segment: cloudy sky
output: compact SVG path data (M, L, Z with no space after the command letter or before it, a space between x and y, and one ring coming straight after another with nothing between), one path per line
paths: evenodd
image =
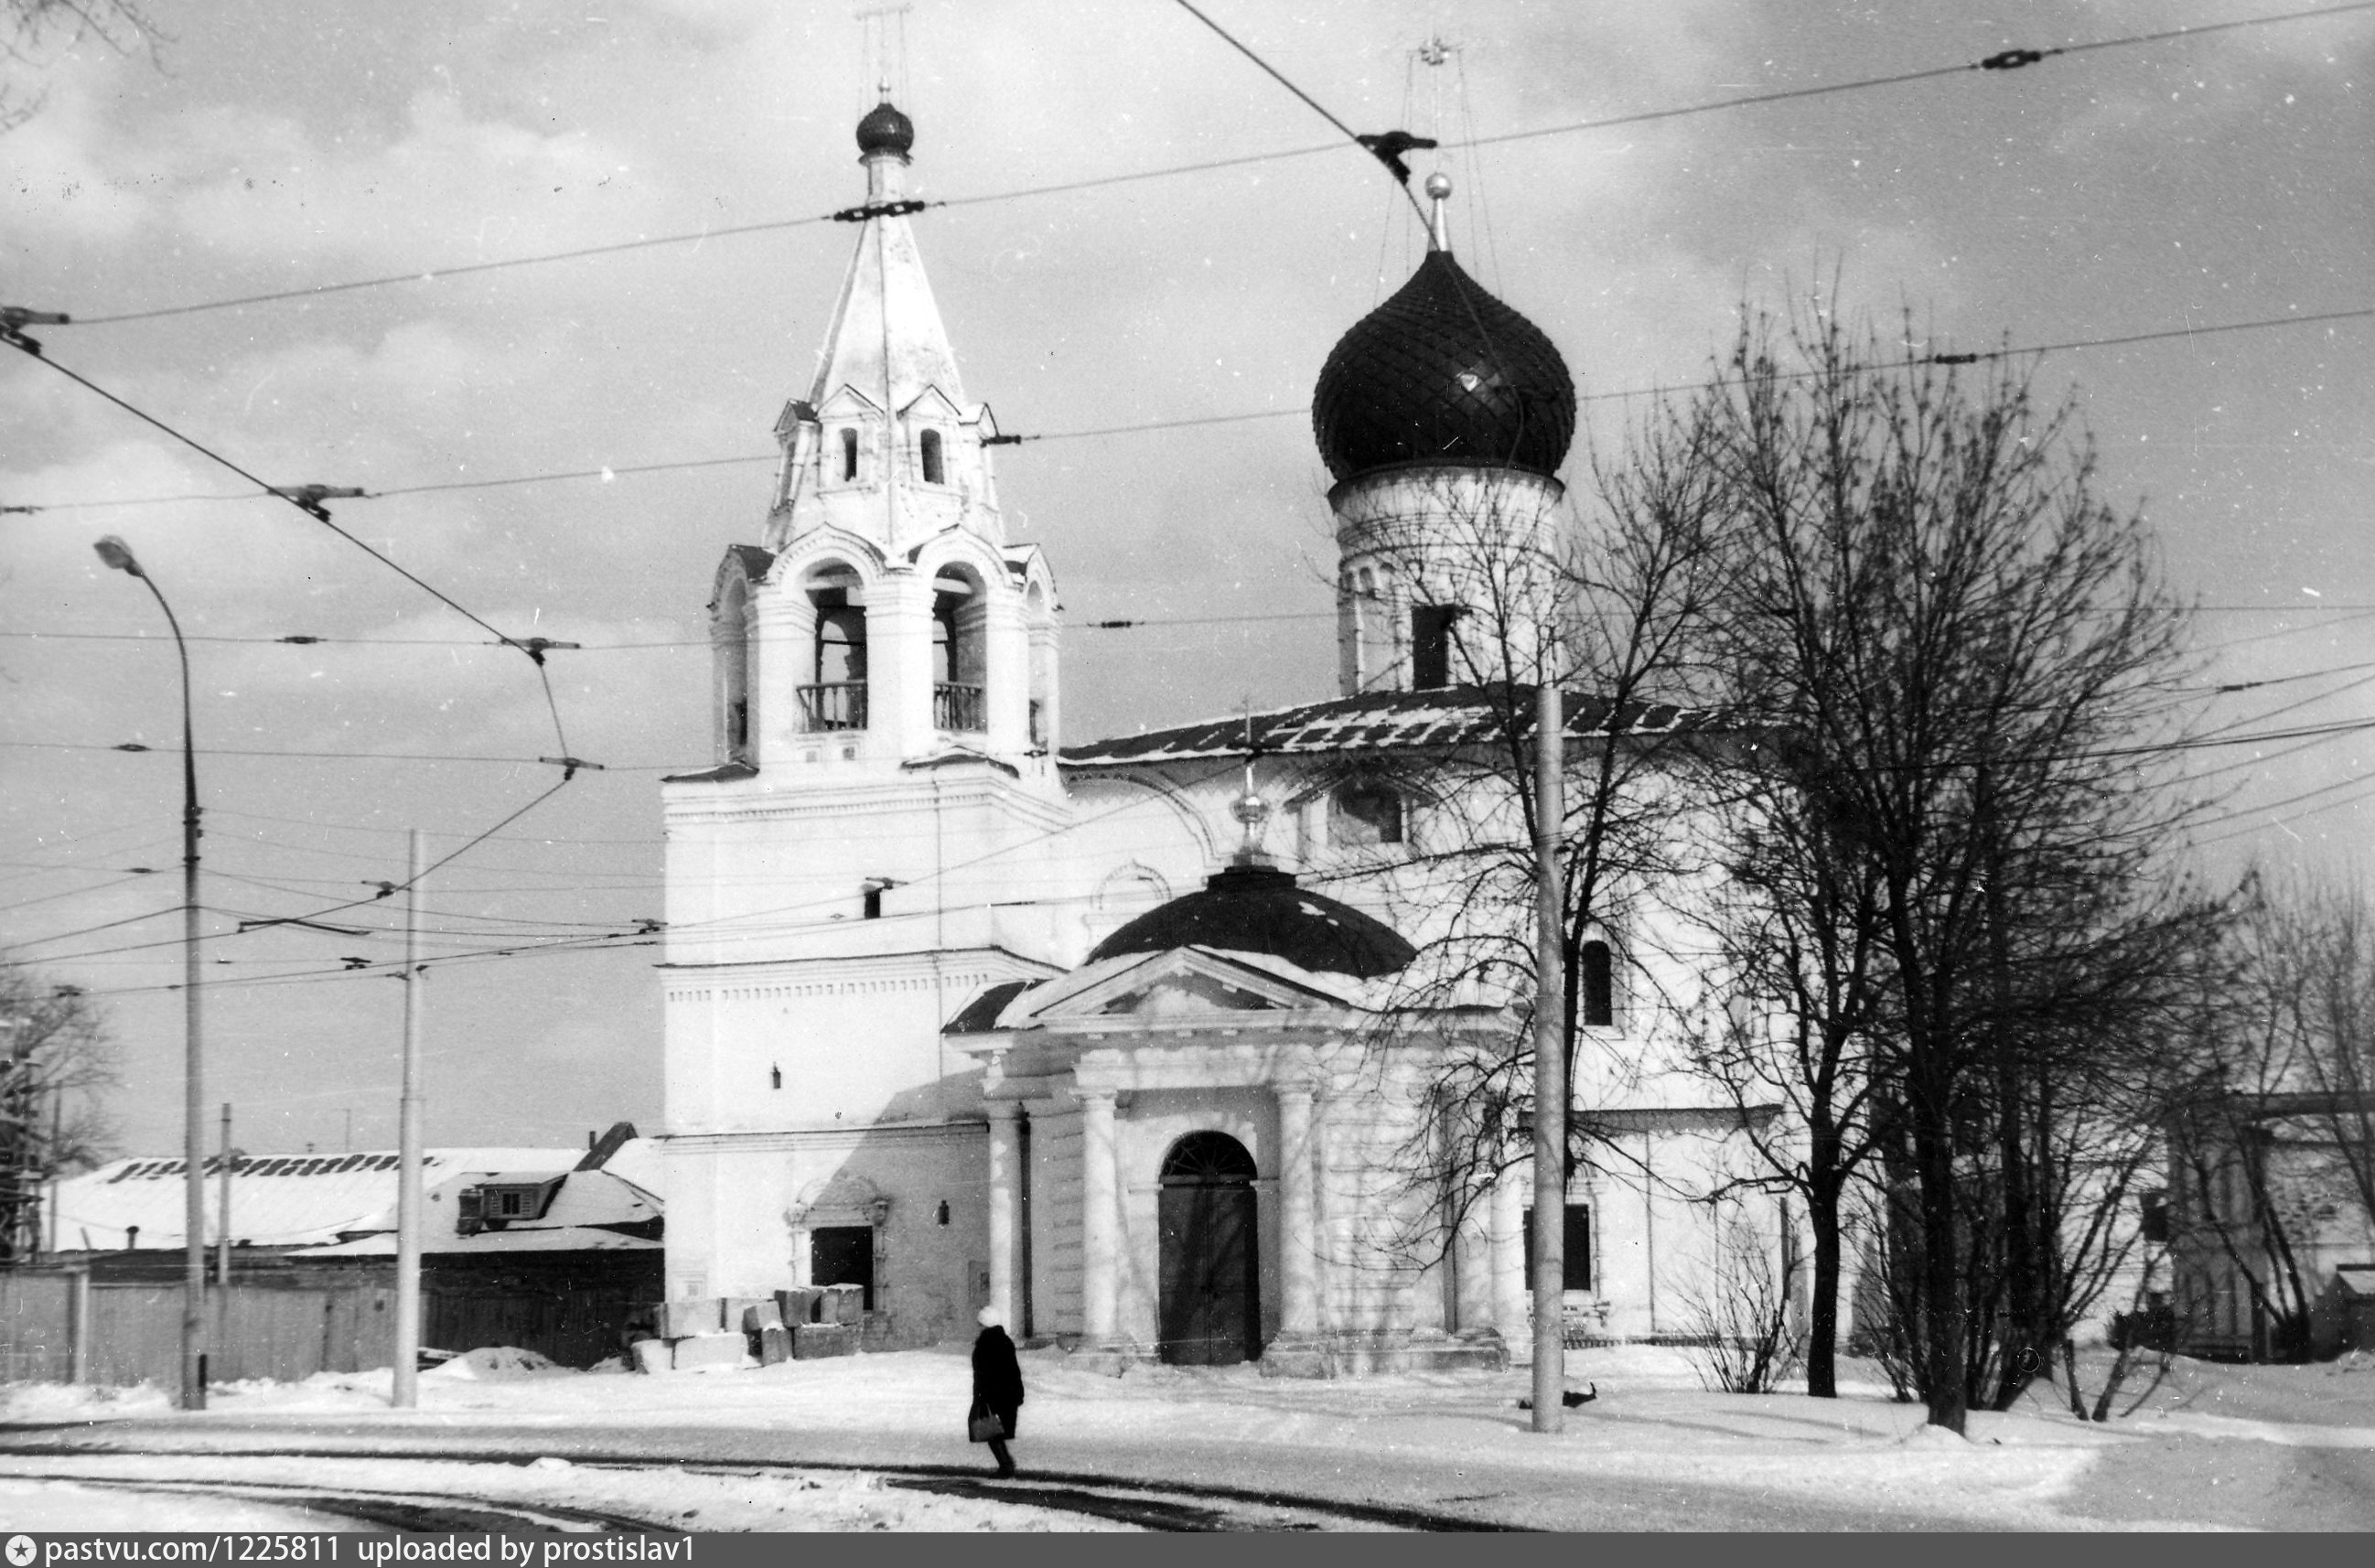
M600 762L432 878L431 1140L569 1143L618 1117L659 1124L656 950L603 937L660 914L657 775L708 760L703 603L718 552L759 535L775 413L805 387L854 232L820 218L863 195L850 135L878 70L850 5L728 0L153 4L154 56L87 43L46 51L41 112L0 139L0 301L89 319L37 332L54 360L271 482L362 486L379 498L332 503L338 523L504 631L581 642L550 666L569 751ZM2375 203L2369 189L2375 10L2058 55L2037 65L1587 129L1577 124L2275 13L2280 0L1833 4L1207 0L1206 9L1353 126L1489 139L1448 153L1462 261L1558 343L1587 396L1589 435L1615 440L1639 390L1698 378L1747 301L1776 307L1836 270L1846 303L1963 349L2181 334L2045 356L2040 383L2072 395L2100 442L2105 490L2145 507L2197 620L2212 717L2241 736L2365 715L2375 674ZM250 1150L386 1146L394 1139L398 983L344 961L396 959L400 913L384 902L242 937L239 921L320 911L403 875L406 828L448 855L549 790L559 739L529 663L298 511L252 487L52 371L10 353L0 374L0 945L103 998L122 1044L124 1147L168 1150L179 1142L178 693L154 601L89 548L120 533L193 634L207 865L209 1101L231 1100ZM1064 593L1068 739L1331 693L1326 482L1301 411L1329 346L1406 276L1422 240L1380 170L1170 0L914 0L889 68L918 130L913 185L951 204L916 221L969 391L1034 442L998 454L1009 527L1048 549ZM2357 874L2375 804L2367 737L2352 733L2204 753L2205 788L2229 791L2206 862ZM448 269L644 240L648 247L439 277ZM395 276L407 281L215 309L223 301ZM2227 332L2210 328L2338 312L2349 319ZM1412 60L1430 34L1459 46L1436 67Z

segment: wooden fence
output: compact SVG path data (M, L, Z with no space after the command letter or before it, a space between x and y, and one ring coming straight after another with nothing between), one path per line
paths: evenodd
M77 1273L16 1270L0 1272L0 1376L9 1381L89 1382L124 1386L151 1381L171 1389L179 1384L183 1292L181 1286L99 1281ZM238 1283L208 1291L207 1356L210 1383L254 1379L297 1382L320 1372L353 1372L391 1364L394 1341L394 1292L370 1284L290 1288Z

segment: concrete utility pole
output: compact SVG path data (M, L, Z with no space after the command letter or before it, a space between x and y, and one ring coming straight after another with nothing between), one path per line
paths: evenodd
M232 1108L230 1102L222 1102L220 1117L220 1168L219 1175L219 1209L216 1279L217 1287L227 1291L230 1278L231 1220L231 1182L236 1155L231 1143Z
M93 546L106 565L140 580L161 607L174 639L180 665L183 714L183 928L185 1051L184 1114L184 1292L181 1340L181 1402L183 1409L203 1409L206 1404L204 1118L199 886L200 813L195 767L190 667L185 641L170 604L122 538L108 535Z
M1534 1138L1532 1431L1558 1432L1564 1426L1564 1224L1568 1091L1565 1058L1564 895L1559 855L1564 815L1563 704L1556 682L1546 672L1537 690L1535 777L1535 832L1537 935L1534 1034Z
M420 1266L422 1189L422 1097L420 1086L420 1041L424 978L420 967L420 904L426 868L422 834L415 828L409 835L399 1132L399 1173L396 1333L392 1404L398 1409L417 1406L417 1368L421 1329Z

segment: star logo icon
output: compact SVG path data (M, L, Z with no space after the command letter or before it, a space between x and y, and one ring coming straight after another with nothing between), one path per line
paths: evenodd
M14 1568L26 1568L34 1562L37 1552L36 1544L30 1537L18 1533L8 1539L6 1549L6 1561Z

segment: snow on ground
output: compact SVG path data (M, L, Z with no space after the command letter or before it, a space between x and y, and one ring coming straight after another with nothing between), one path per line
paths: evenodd
M302 1459L142 1455L36 1456L2 1461L29 1479L46 1473L116 1477L142 1483L219 1481L335 1492L431 1494L512 1504L581 1509L682 1530L707 1532L939 1532L1127 1531L1131 1527L1022 1505L889 1489L880 1475L826 1471L741 1476L581 1467L549 1455L526 1465L307 1457ZM165 1492L130 1492L25 1479L0 1480L0 1517L10 1530L313 1530L363 1527L298 1509Z
M352 1530L362 1527L309 1511L230 1498L193 1497L101 1490L63 1481L0 1478L0 1518L11 1533L156 1532L315 1532Z
M1123 1450L1254 1456L1271 1486L1320 1492L1350 1468L1453 1477L1601 1476L1743 1490L1764 1498L2019 1527L2066 1527L2090 1516L2074 1503L2090 1471L2109 1460L2124 1495L2183 1497L2179 1449L2208 1443L2375 1450L2375 1360L2300 1367L2228 1367L2182 1361L2156 1385L2141 1371L2114 1408L2133 1412L2101 1425L2075 1421L2057 1387L2041 1383L2013 1412L1974 1412L1967 1440L1924 1427L1920 1407L1892 1403L1874 1368L1849 1364L1840 1399L1720 1394L1705 1388L1686 1352L1642 1346L1572 1352L1571 1383L1600 1391L1553 1439L1532 1434L1514 1401L1530 1387L1528 1372L1411 1373L1324 1382L1262 1378L1256 1368L1140 1368L1118 1379L1078 1368L1055 1350L1024 1353L1029 1399L1016 1452L1028 1471L1036 1452L1076 1470ZM555 1435L641 1430L855 1432L930 1464L980 1463L960 1432L970 1376L962 1346L707 1373L648 1375L544 1368L517 1352L473 1352L421 1377L419 1412L389 1410L389 1372L228 1385L181 1432L223 1415L245 1427L324 1422L365 1434L379 1425L549 1429ZM824 1470L785 1487L657 1472L648 1485L681 1491L637 1500L638 1514L708 1528L1027 1528L1025 1519L989 1522L998 1504L899 1493L859 1496L875 1480ZM0 1396L0 1421L95 1421L168 1415L160 1394L31 1386ZM566 1472L471 1465L570 1501ZM2081 1362L2088 1389L2099 1386L2106 1362L2098 1355ZM618 1482L603 1479L599 1507L619 1507ZM2286 1518L2221 1515L2227 1523L2285 1525ZM0 1456L5 1468L23 1475L30 1464ZM2358 1498L2340 1492L2346 1521Z

